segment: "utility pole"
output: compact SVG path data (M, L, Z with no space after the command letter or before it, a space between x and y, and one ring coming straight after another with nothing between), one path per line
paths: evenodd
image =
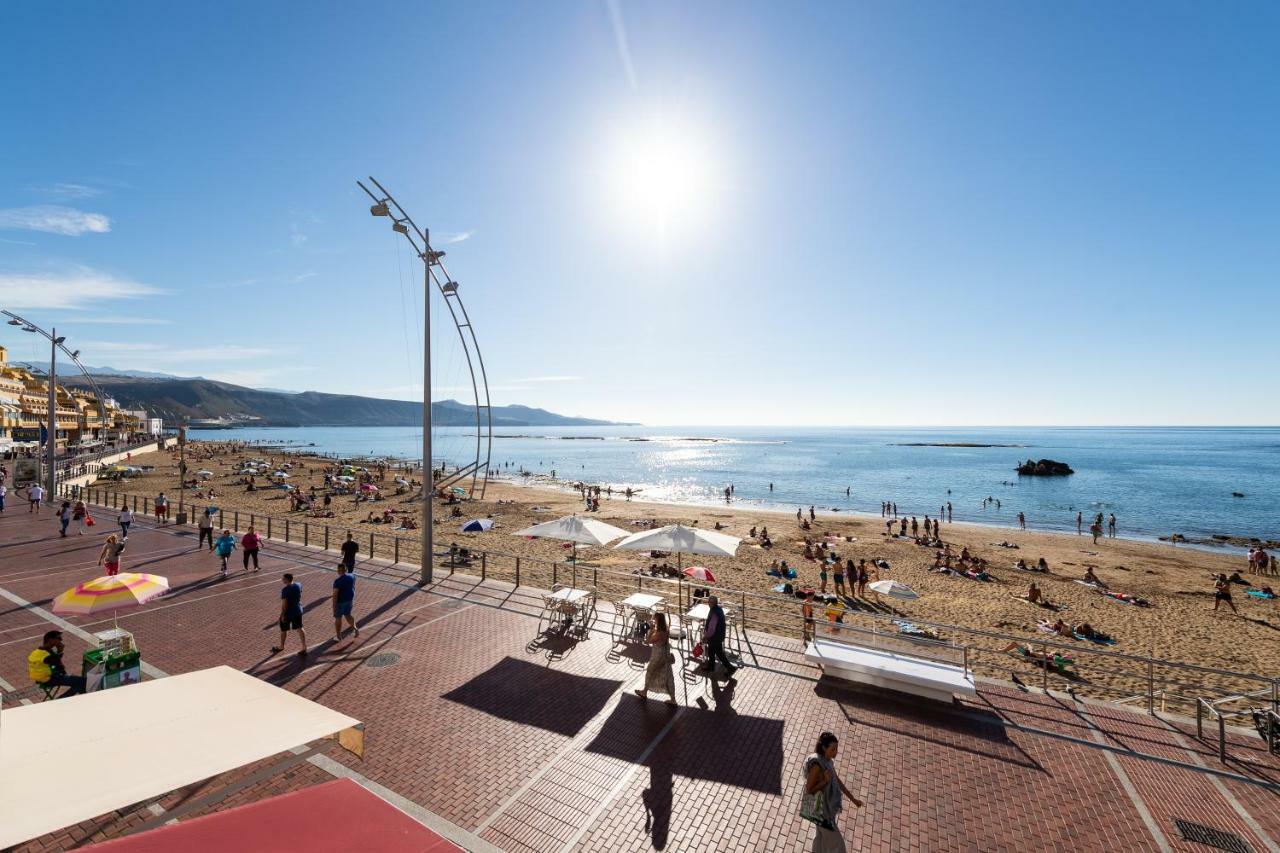
M56 448L57 426L56 399L56 356L59 340L56 334L56 328L52 328L50 337L51 353L48 377L47 458L48 462L47 483L48 500L52 504L56 496Z

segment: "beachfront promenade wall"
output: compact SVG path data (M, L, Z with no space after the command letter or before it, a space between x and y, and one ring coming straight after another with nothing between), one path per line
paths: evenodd
M1085 647L1046 637L1026 637L911 618L914 625L935 630L941 637L967 647L969 664L977 675L1050 690L1054 689L1144 707L1148 712L1167 711L1193 716L1218 714L1229 722L1244 717L1249 709L1265 703L1280 712L1280 679L1271 675L1236 672L1158 658ZM741 654L752 663L782 670L813 669L803 658L801 602L783 595L767 595L679 578L655 577L640 569L631 572L601 568L586 561L554 562L471 547L471 540L460 536L470 558L463 560L437 538L436 563L451 578L456 573L511 586L505 603L535 613L542 607L542 592L561 585L595 590L601 602L619 601L637 591L656 593L676 605L669 612L685 613L699 595L716 594L728 610L739 634ZM406 585L417 585L422 539L412 530L400 535L304 515L280 516L219 509L217 527L242 533L252 526L267 539L334 552L351 532L360 546L362 559L373 561L363 573ZM872 632L885 643L900 635L893 621L903 617L889 604L846 599L851 605L836 629L846 626L858 632ZM152 515L152 498L102 486L90 486L79 491L90 503L119 510L127 505L135 514ZM1003 652L1012 642L1028 648L1036 655L1060 655L1074 662L1062 670ZM608 614L593 627L598 631L612 630ZM822 620L824 606L814 607Z
M68 486L85 486L94 481L102 468L127 460L132 455L164 450L176 445L177 441L175 437L161 439L64 459L57 462L59 483Z

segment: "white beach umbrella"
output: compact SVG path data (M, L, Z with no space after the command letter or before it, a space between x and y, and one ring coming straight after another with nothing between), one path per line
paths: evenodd
M884 580L874 582L868 585L868 588L879 594L906 600L915 599L920 596L908 586L896 580Z
M573 559L576 563L576 549L578 544L601 545L628 535L626 530L592 519L582 519L573 515L537 524L517 532L512 535L550 538L573 543Z
M614 549L641 551L671 551L677 553L680 565L680 555L687 553L711 556L734 557L741 541L739 538L713 531L676 524L657 529L640 531L615 544Z

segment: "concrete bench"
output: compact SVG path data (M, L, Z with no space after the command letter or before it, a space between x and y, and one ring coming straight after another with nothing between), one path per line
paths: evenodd
M820 667L826 675L846 680L948 702L956 695L971 696L976 693L973 677L963 666L890 651L868 648L819 636L806 646L806 659Z

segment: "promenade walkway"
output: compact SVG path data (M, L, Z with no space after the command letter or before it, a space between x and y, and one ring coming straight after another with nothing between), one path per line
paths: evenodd
M272 541L264 553L261 573L218 578L216 558L194 548L194 530L158 529L139 518L125 554L124 569L167 575L174 591L166 598L119 618L134 633L152 678L220 664L230 664L365 721L366 760L317 744L31 842L20 850L66 849L175 819L181 820L341 777L353 778L467 849L520 851L804 851L812 832L798 816L802 762L820 731L833 730L842 740L838 768L866 808L847 807L839 821L851 851L1211 850L1183 837L1196 823L1236 849L1280 852L1280 764L1254 735L1233 733L1229 763L1219 763L1215 743L1196 740L1194 723L983 681L974 701L946 706L832 685L804 665L741 669L735 685L684 679L678 711L631 693L643 680L643 654L612 653L608 634L573 644L532 645L536 623L511 587L453 574L422 590L401 581L384 565L360 564L357 605L362 637L334 644L327 604L335 555ZM101 510L93 535L60 539L49 511L35 517L13 502L0 518L0 690L30 702L24 657L50 626L64 629L69 660L78 660L89 634L111 622L57 617L47 610L54 596L95 571L103 533L114 529L112 514ZM304 588L311 656L272 655L281 572L292 571ZM58 797L57 776L77 772L73 765L49 768L49 778L29 780Z

